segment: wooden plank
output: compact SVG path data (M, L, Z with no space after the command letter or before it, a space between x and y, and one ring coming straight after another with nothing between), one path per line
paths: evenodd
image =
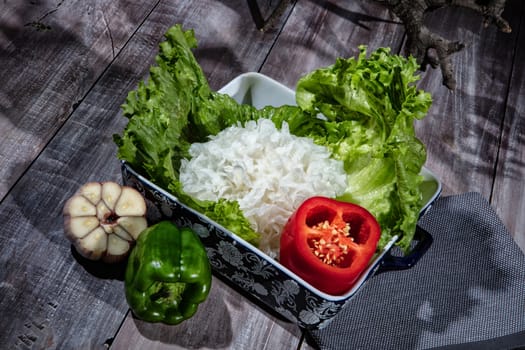
M0 232L0 308L3 314L1 321L0 342L5 348L89 348L100 347L114 334L127 310L118 266L109 268L95 264L84 264L74 256L63 235L61 213L63 203L84 179L82 175L95 179L110 178L116 174L117 167L110 168L111 176L101 169L114 157L101 151L110 144L110 134L96 136L99 128L97 114L88 113L89 104L78 108L77 114L92 117L91 124L75 122L71 125L76 131L67 135L66 143L55 142L51 148L20 180L7 197L3 197L46 145L75 107L75 103L81 101L106 67L120 50L153 5L147 2L124 2L122 8L94 1L53 3L49 2L5 4L2 14L3 40L0 102L3 107L0 116L0 171L1 225ZM45 24L46 31L38 31L24 24L33 22ZM85 131L89 143L77 137ZM69 152L77 152L77 158L71 157Z
M521 4L521 10L516 9L516 17L520 17L521 21L520 26L514 26L514 30L518 36L516 40L516 49L513 62L509 93L506 105L499 157L497 164L497 169L492 197L492 204L497 208L497 212L512 234L521 249L525 252L525 205L525 88L525 68L523 64L525 60L525 19L525 4Z
M112 348L123 349L144 349L209 347L213 348L219 345L225 348L237 349L241 348L260 349L296 348L300 341L301 333L295 325L280 321L214 278L214 286L208 300L200 307L197 316L176 327L152 325L134 319L131 314L127 316L113 343ZM237 2L223 2L203 1L197 9L189 4L180 6L176 9L164 4L154 12L137 35L137 41L142 34L150 32L149 26L159 23L183 23L184 28L194 28L200 47L194 52L210 82L211 86L217 89L242 72L257 70L264 60L278 32L275 28L264 32L257 31L248 14L248 7L243 7ZM205 322L207 330L203 332L201 327ZM218 39L215 33L221 33ZM231 61L240 63L232 65ZM206 17L208 21L201 20Z
M107 66L115 57L158 0L143 1L125 0L117 2L83 1L44 1L3 2L0 17L0 48L0 79L3 83L0 92L0 201L37 156L87 93Z
M297 336L298 331L296 326L261 311L258 306L249 302L220 280L214 277L211 292L207 299L192 318L178 325L174 326L147 323L130 316L129 314L110 348L115 350L126 349L147 349L151 350L188 349L297 349L300 340Z
M256 0L246 0L251 15L255 25L259 30L266 30L272 26L273 26L275 22L279 22L280 17L283 15L283 10L289 7L291 0L279 0L281 1L263 0L258 1Z
M391 47L394 52L398 52L401 45L404 32L403 26L397 21L391 18L387 10L374 2L309 0L297 2L272 51L261 70L261 72L292 88L300 77L317 68L334 64L337 57L347 57L356 56L359 45L366 44L370 51L380 47Z
M258 71L262 65L292 6L291 3L285 10L282 16L278 17L272 26L263 31L257 29L251 17L246 0L238 0L214 1L206 0L200 2L198 6L187 5L187 1L178 1L182 4L172 11L175 18L166 18L167 23L182 23L185 29L194 29L199 45L195 51L195 55L203 69L213 89L217 90L238 75L251 71ZM263 4L263 0L258 1Z
M112 117L119 107L100 103L104 98L104 93L112 93L121 98L117 86L103 86L99 92L93 92L93 100L82 103L68 123L69 127L61 131L12 189L0 206L0 218L3 224L0 230L1 295L0 308L4 314L0 322L0 343L9 348L88 348L101 347L116 331L127 310L121 279L122 269L98 264L87 264L76 258L64 236L61 211L65 201L83 182L118 179L118 165L111 150L111 132L123 122Z
M2 225L0 229L0 296L0 306L3 316L0 321L0 342L7 348L86 348L101 347L116 331L127 309L121 280L122 266L109 267L99 264L86 263L74 254L64 236L61 211L64 202L86 178L79 174L83 173L92 180L111 179L116 177L117 167L107 167L114 158L101 150L108 144L110 135L91 136L91 142L81 143L81 138L73 133L67 133L71 137L67 143L53 147L35 162L3 201L0 210ZM94 134L96 127L76 122L77 131ZM79 156L68 159L69 150L76 150ZM83 108L79 108L83 112L87 111Z
M398 52L401 47L405 29L396 20L392 19L386 9L372 2L326 1L318 0L311 0L297 2L274 46L260 72L267 75L291 88L295 87L297 80L303 75L315 69L333 64L338 57L348 57L357 55L359 45L366 44L371 51L380 47L391 47L393 52ZM303 338L300 345L300 349L305 350L313 349Z
M466 46L463 50L453 55L452 60L458 85L455 91L450 91L441 85L441 71L431 69L423 74L423 78L419 86L433 95L433 104L426 118L416 123L416 131L427 147L427 166L438 175L444 186L444 194L477 191L490 199L493 177L497 158L501 124L504 113L514 46L516 42L516 33L506 34L498 31L495 27L483 28L481 16L469 10L453 8L444 8L431 13L427 19L428 27L443 37L464 42ZM519 16L514 15L513 10L520 1L509 1L507 17L514 28L519 28Z
M444 183L444 194L472 191L479 191L489 198L491 194L492 178L497 158L500 128L508 89L509 71L513 61L513 48L518 42L515 35L519 26L520 11L516 11L518 1L509 1L509 9L505 14L515 29L514 35L501 33L494 28L482 29L481 17L467 10L451 9L441 10L429 17L429 26L446 37L464 40L468 46L453 59L459 86L454 93L441 86L441 74L438 69L425 72L420 86L433 94L434 103L427 118L416 124L418 134L427 145L429 156L427 164ZM345 56L354 53L334 48L343 41L336 37L341 31L327 28L340 28L345 26L332 17L317 22L317 16L329 16L325 8L313 9L321 2L307 1L297 4L262 71L267 74L293 88L298 77L307 72L320 66L331 64L337 54ZM511 209L510 203L523 203L523 180L523 126L518 116L523 116L522 108L515 111L512 120L513 136L508 139L514 144L512 153L507 155L515 161L508 165L514 168L515 182L521 183L514 195L516 199L510 201L507 207L503 209L507 216L513 215L516 223L523 223L522 210ZM391 46L394 52L400 51L397 40L388 41L385 36L387 32L393 37L400 34L391 31L393 26L384 25L377 38L372 35L362 42L372 47ZM522 91L511 95L515 106L520 106L517 101L523 101L523 70L520 77L516 79L512 89ZM304 342L301 349L306 350L313 348ZM514 62L523 62L523 56L519 57ZM378 12L362 11L364 15ZM508 183L507 193L513 189ZM357 37L366 36L366 31ZM349 41L355 43L353 36ZM519 75L519 70L513 75Z
M198 56L213 85L220 86L237 74L246 70L258 70L273 42L276 32L259 32L253 25L243 2L235 1L218 2L210 0L196 6L190 1L161 3L105 73L92 88L70 117L0 204L0 266L0 308L3 313L0 323L0 343L7 348L100 348L114 337L127 311L122 282L122 267L111 269L105 265L87 264L76 258L63 234L61 212L63 204L81 184L89 181L120 180L120 171L112 139L113 134L122 130L126 122L119 109L128 92L145 76L157 50L157 44L168 27L178 21L188 28L194 28L201 42ZM224 289L224 293L231 295L233 308L223 317L244 320L231 329L234 344L245 340L247 332L257 341L256 346L272 348L273 344L297 344L300 333L294 326L291 330L232 291ZM128 348L148 348L152 341L144 337L134 344L128 343ZM67 102L65 98L56 101L55 110L67 109ZM170 333L169 336L186 337L184 333ZM212 307L204 310L209 314L218 311ZM81 84L71 77L71 86ZM127 341L117 335L116 342ZM14 77L13 85L21 82Z

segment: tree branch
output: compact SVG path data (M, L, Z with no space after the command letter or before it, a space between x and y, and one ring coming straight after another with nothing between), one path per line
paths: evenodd
M407 35L406 54L414 56L424 71L428 65L434 68L441 67L443 84L452 90L457 86L451 59L451 55L463 49L465 45L459 41L451 41L431 31L424 23L425 16L428 12L445 7L459 7L473 10L482 15L484 26L494 25L503 32L510 33L511 28L508 22L501 16L505 7L506 0L374 0L385 6L404 23Z

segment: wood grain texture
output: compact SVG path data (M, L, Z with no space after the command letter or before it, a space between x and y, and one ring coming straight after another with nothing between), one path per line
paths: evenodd
M3 2L0 18L1 33L0 38L0 79L3 85L0 99L0 201L11 186L33 161L85 96L104 70L119 52L158 0L143 1L125 0L106 2L92 0L82 1L73 0L51 1L35 1Z
M162 4L172 16L165 18L166 23L182 23L185 29L194 29L198 43L198 47L194 53L213 89L217 90L238 75L252 71L258 71L263 64L291 8L291 4L275 22L273 26L264 31L258 30L253 22L245 0L224 0L220 1L204 0L199 2L199 6L194 6L192 2L180 1L176 4ZM259 0L262 4L263 0Z
M1 58L2 66L1 75L3 83L0 96L1 103L0 174L1 221L0 236L0 308L3 314L0 323L0 342L4 348L100 348L115 333L127 310L121 279L122 266L109 267L87 262L77 256L63 236L61 211L64 202L85 180L113 179L119 171L111 144L111 122L117 122L101 102L100 95L115 93L110 86L101 85L84 103L80 103L153 6L151 2L117 2L113 3L64 1L57 4L49 2L9 4L2 17L3 38ZM74 116L53 140L49 142L76 107ZM45 23L45 31L34 30L32 22Z
M185 0L161 1L43 0L17 2L5 1L0 12L0 214L0 347L11 349L86 349L111 347L117 349L312 349L303 342L299 328L277 318L216 278L209 298L200 308L196 317L176 327L146 324L133 318L124 299L122 276L123 266L111 266L88 262L78 257L63 234L61 212L65 201L86 181L120 180L120 171L112 136L126 126L120 108L128 92L146 77L164 32L176 22L194 30L200 45L195 54L213 88L218 89L237 75L249 71L260 71L292 88L300 76L316 68L332 64L338 56L355 56L358 44L366 44L372 49L387 45L395 52L401 51L404 29L380 6L367 1L360 2L311 0L288 1L282 15L265 31L256 30L245 0L201 0L197 2ZM420 86L433 94L434 103L428 117L417 123L417 132L429 149L427 165L438 175L445 187L445 194L477 190L490 199L525 252L524 209L525 172L524 135L525 72L522 63L525 59L525 4L519 0L509 0L506 15L515 31L511 34L500 33L494 28L482 29L480 17L470 12L453 9L441 10L428 19L431 27L447 37L465 40L468 46L453 58L459 86L454 93L441 86L440 72L434 69L424 73ZM277 1L257 0L266 13L277 5Z
M282 349L297 348L301 338L300 330L296 326L279 320L255 306L233 290L214 279L214 286L211 294L206 303L199 308L198 315L177 327L150 325L135 319L129 314L115 338L112 348L123 349L203 348L256 349ZM141 36L152 31L148 28L163 23L182 23L185 28L193 28L200 45L194 52L213 88L218 88L242 72L257 70L264 60L275 38L276 31L269 30L263 33L257 30L253 25L243 2L223 2L205 1L197 8L188 3L182 3L176 7L163 3L151 14L129 46L134 47L136 41L141 42ZM207 331L202 331L202 325L205 321ZM202 18L209 18L207 22L197 21ZM243 65L231 64L235 62L243 62ZM135 59L140 59L144 55L137 55ZM224 16L231 19L225 23ZM224 35L214 35L224 31Z
M295 325L281 320L263 311L214 276L212 284L212 289L206 301L200 305L196 314L190 319L176 326L146 323L133 317L131 313L129 313L110 349L122 350L126 349L148 349L152 350L183 349L251 349L255 350L264 349L297 349L300 342L300 333Z
M91 89L62 127L3 200L0 209L0 214L3 224L0 230L1 295L0 306L4 316L0 322L0 343L10 348L101 348L113 338L126 314L127 306L123 293L122 266L110 268L105 265L90 263L78 258L63 235L61 212L64 203L82 183L89 181L120 180L120 171L112 136L124 128L125 120L119 111L128 91L146 76L164 32L174 23L184 23L186 27L193 27L199 37L203 37L198 54L204 68L211 77L210 82L219 85L243 70L255 70L262 62L274 39L271 32L262 33L254 29L247 36L246 25L252 24L243 12L236 14L243 2L219 2L211 1L196 8L189 2L160 4L105 73ZM291 331L270 316L252 307L246 300L230 292L238 302L231 304L239 309L234 318L243 315L236 327L261 328L259 344L279 343L294 346L299 342L300 332L293 326ZM49 107L51 113L55 113L69 102L64 99ZM243 66L229 64L235 56L240 62L249 57ZM233 36L228 30L235 21L237 30ZM225 35L217 35L216 29L222 27ZM221 12L232 21L221 21ZM21 150L20 159L27 155L28 150ZM27 235L26 240L16 236L21 232ZM233 55L223 55L223 47ZM236 329L231 332L236 335L243 334ZM81 84L73 79L72 85ZM225 76L218 76L213 72L219 72ZM63 84L59 90L67 91ZM211 21L200 21L206 17ZM10 155L9 160L18 159Z
M69 129L62 129L59 134L60 139L51 142L45 150L5 198L0 208L0 218L3 224L0 230L1 295L0 306L4 316L0 321L0 342L8 348L88 348L101 347L116 331L127 309L121 279L123 266L110 266L87 262L77 256L63 234L62 208L65 201L86 180L115 179L119 167L111 152L103 151L111 143L111 131L117 121L99 106L86 102L78 111Z
M396 20L391 18L387 10L381 6L365 1L360 2L338 1L307 0L297 2L263 67L260 72L267 75L293 89L299 78L315 69L333 64L338 57L351 57L357 55L359 45L366 44L371 51L380 47L391 47L394 54L400 51L404 34L404 27ZM300 345L300 350L311 350L315 349L303 339Z
M120 178L119 164L115 157L115 148L112 141L112 134L123 127L124 120L115 117L120 113L119 106L125 98L125 89L135 85L138 77L129 66L115 64L112 71L92 89L65 124L4 199L0 208L0 217L3 224L0 229L1 292L0 307L4 315L0 322L0 343L7 348L62 348L66 349L101 348L106 341L114 336L127 311L122 282L122 266L109 266L87 262L79 258L72 250L63 233L61 212L64 201L83 183L89 181L116 180ZM149 48L139 47L139 52L133 52L143 59L151 52L155 42ZM51 114L58 113L62 105L57 104ZM160 28L155 39L161 36L165 28ZM71 85L82 84L72 78ZM60 91L66 91L68 86L61 86ZM60 101L67 106L67 101Z
M513 26L518 36L516 40L508 98L507 98L502 131L500 151L497 164L497 169L492 197L492 204L497 208L497 212L513 235L515 240L525 254L525 134L525 65L525 45L525 4L521 3L521 8L513 9L521 14L521 21L520 26Z
M392 47L393 52L398 52L401 45L404 32L403 26L390 17L389 13L383 7L368 1L338 1L306 0L297 2L272 51L261 70L261 72L294 89L299 78L317 68L333 64L338 57L347 57L356 56L359 45L366 44L370 51L382 46Z
M427 166L438 175L444 186L444 194L476 191L490 199L496 162L499 150L500 130L503 118L513 56L516 34L507 34L499 32L495 27L483 28L482 18L467 10L447 8L439 10L428 16L428 27L445 37L461 40L467 45L462 51L453 55L452 60L456 72L457 84L456 90L452 91L441 85L441 74L439 70L430 70L424 73L419 86L432 94L433 104L426 118L416 123L416 131L427 147ZM519 27L516 16L510 17L512 27ZM517 2L509 1L509 7Z

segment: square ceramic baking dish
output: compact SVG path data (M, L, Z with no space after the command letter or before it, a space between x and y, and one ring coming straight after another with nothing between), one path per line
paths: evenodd
M410 268L431 244L431 237L418 228L418 242L407 256L394 256L391 251L395 238L387 244L383 251L376 255L370 265L362 274L352 289L343 295L335 296L321 292L273 259L220 225L181 203L177 198L148 180L130 167L128 163L122 162L122 174L124 184L134 187L144 195L148 204L148 219L153 222L163 219L170 219L181 227L189 227L198 234L206 248L214 274L263 307L304 328L323 328L343 308L345 304L378 269ZM229 95L239 102L261 108L268 105L278 106L287 104L295 105L295 96L294 91L260 73L246 73L239 76L218 91ZM421 188L423 193L423 205L421 216L441 194L441 184L431 171L423 167L421 174L424 178Z

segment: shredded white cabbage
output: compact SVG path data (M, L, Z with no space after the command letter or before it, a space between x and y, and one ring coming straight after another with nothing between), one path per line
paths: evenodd
M205 143L193 143L190 148L191 160L182 160L180 172L180 180L186 193L197 199L216 201L220 198L237 201L246 218L250 221L254 230L262 234L259 249L272 257L278 257L281 230L288 219L303 201L313 196L334 197L344 192L346 185L346 177L342 161L331 159L329 150L324 147L317 145L311 139L290 134L288 124L283 123L281 130L277 129L272 121L267 119L247 122L244 126L232 126L222 131Z

